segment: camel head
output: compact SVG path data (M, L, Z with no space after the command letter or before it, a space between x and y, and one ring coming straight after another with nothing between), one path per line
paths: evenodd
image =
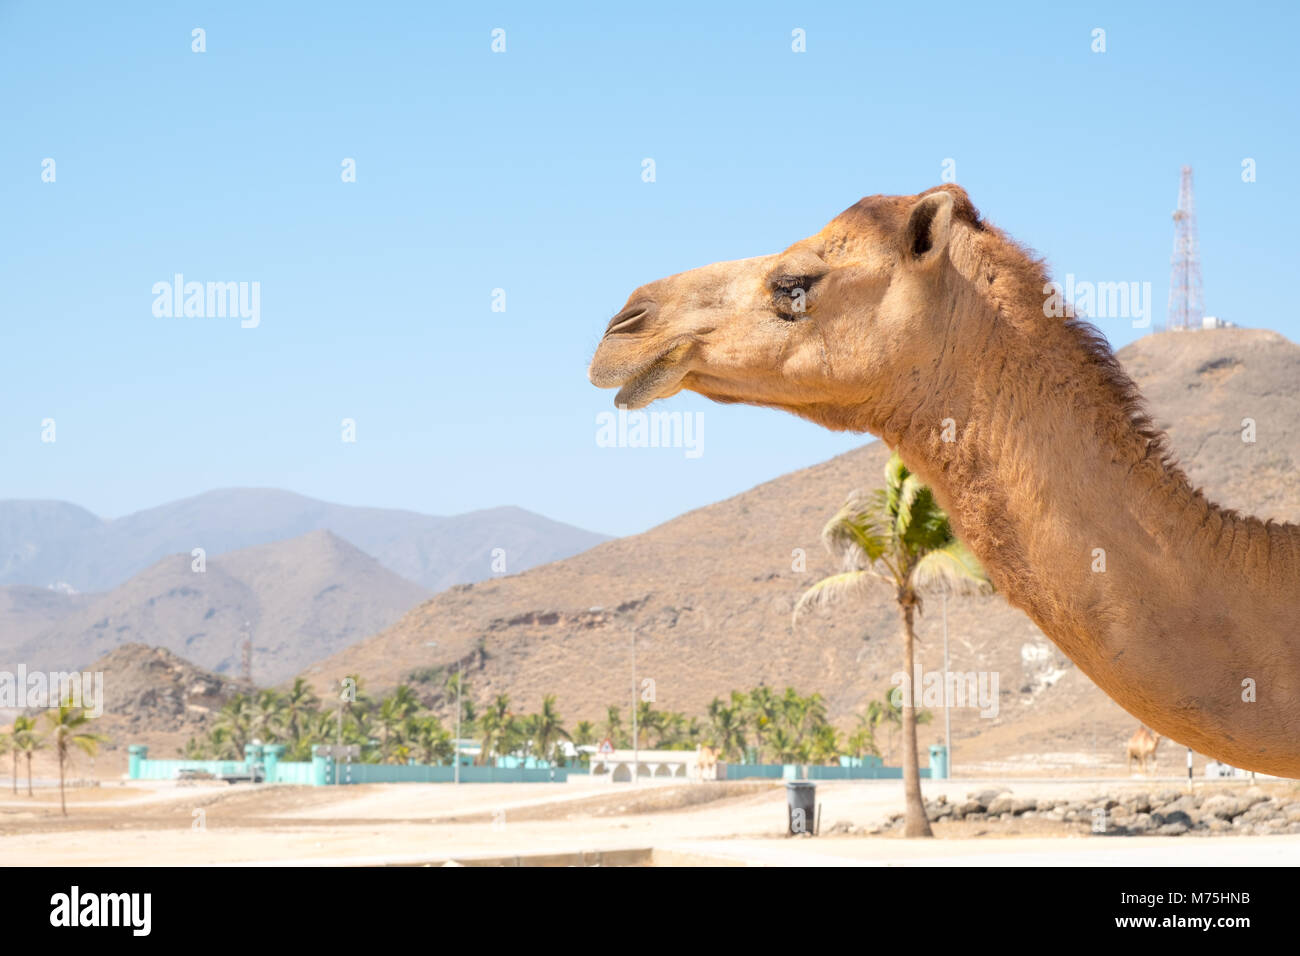
M865 198L834 219L818 233L772 255L713 264L654 281L637 289L610 322L589 368L590 382L602 388L619 388L614 404L636 409L687 388L718 402L752 404L786 410L832 428L880 432L881 422L905 391L923 385L917 378L939 362L948 323L953 320L951 285L955 274L950 255L960 231L981 229L978 216L963 190L947 184L914 196Z

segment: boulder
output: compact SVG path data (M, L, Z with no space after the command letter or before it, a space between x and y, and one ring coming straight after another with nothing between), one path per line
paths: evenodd
M994 789L987 789L980 791L967 794L967 799L978 803L981 811L987 810L989 806L999 795L1008 792L1004 790Z
M999 816L1005 813L1012 812L1016 803L1016 799L1009 793L1005 793L999 795L989 802L987 806L987 811L990 816Z

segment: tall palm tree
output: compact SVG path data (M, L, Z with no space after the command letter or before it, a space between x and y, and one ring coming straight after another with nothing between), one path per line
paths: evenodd
M32 796L32 757L36 751L43 748L42 738L36 733L36 722L34 717L22 715L16 717L8 739L13 753L14 793L17 794L17 763L20 752L24 757L27 773L27 788L28 796Z
M911 690L914 686L914 617L922 609L922 595L927 592L988 593L993 587L977 559L954 534L946 515L937 504L930 489L908 471L896 452L885 465L885 486L872 492L855 491L822 530L823 543L832 554L842 556L845 570L813 585L801 598L795 609L795 618L806 606L843 597L860 597L875 583L883 582L892 588L899 611L902 628L904 672L908 690L902 701L903 768L906 809L905 836L932 836L921 795L917 749L916 715Z
M47 710L44 715L51 726L50 734L59 763L61 808L63 815L67 816L65 792L65 767L70 755L71 748L75 746L91 756L95 755L99 743L104 742L107 738L87 730L90 719L84 708L72 706L70 697L55 709ZM30 772L29 768L29 789L30 785Z

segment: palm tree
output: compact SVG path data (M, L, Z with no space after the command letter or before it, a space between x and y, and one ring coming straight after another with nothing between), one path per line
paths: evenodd
M17 741L18 729L16 723L4 737L0 737L0 755L7 753L12 753L12 779L13 793L17 795L18 765L18 754Z
M887 744L886 759L892 759L893 753L893 736L895 728L902 728L902 716L901 701L896 701L892 693L897 687L892 687L884 692L883 697L877 700L873 700L868 703L865 719L870 725L873 731L883 726L887 734Z
M869 715L860 715L858 717L858 724L846 742L847 747L853 756L860 758L867 754L879 756L879 752L874 733L875 728Z
M47 710L44 715L51 726L50 736L53 741L59 763L61 808L63 815L67 816L65 793L65 767L73 745L93 757L99 744L107 738L84 729L91 719L82 707L73 707L70 697L55 710ZM30 772L29 768L29 789L30 785Z
M815 693L806 698L799 695L794 688L787 687L784 695L779 702L781 716L797 741L803 741L805 736L816 731L826 722L826 706L821 693Z
M770 751L777 762L788 764L803 763L800 745L794 735L787 726L780 724L771 729L769 736Z
M14 793L17 794L17 763L20 752L24 756L27 773L27 788L28 796L32 796L32 757L36 751L43 748L42 738L36 733L36 722L34 717L22 715L16 717L10 733L9 744L13 753Z
M254 741L271 742L277 741L284 729L284 720L283 701L276 691L268 689L259 692L252 701L248 713L247 728L249 737Z
M451 734L434 715L422 718L411 718L406 735L412 751L422 763L430 765L450 762L454 752Z
M560 738L571 739L570 734L563 726L561 718L556 709L556 696L551 694L544 696L541 711L535 715L530 728L535 754L540 758L548 761L552 759L554 749L558 744Z
M661 741L667 726L667 716L664 712L654 710L652 701L637 701L637 746L642 747L652 731L657 734L657 738Z
M622 726L621 710L615 706L608 706L607 715L603 726L605 737L609 739L616 748L621 746L626 738Z
M298 677L292 687L281 699L280 719L284 729L288 735L290 744L296 747L300 742L309 724L320 708L320 700L304 678Z
M221 750L231 759L242 759L245 746L251 739L250 724L253 717L253 706L246 694L237 693L222 708L214 724L214 740L217 731L222 731Z
M759 685L750 692L748 704L749 717L754 729L758 763L763 763L765 748L764 744L766 736L775 723L781 711L781 705L766 685Z
M485 765L495 755L506 755L510 746L515 722L510 712L509 696L503 694L498 696L478 720L479 731L482 736L479 759Z
M922 594L931 591L953 593L989 593L993 588L978 561L953 532L946 515L937 504L930 489L908 471L896 452L885 465L886 486L871 492L853 492L823 530L822 539L829 552L842 556L846 570L814 584L798 601L795 617L807 606L844 597L861 597L873 583L883 581L893 589L902 625L904 672L908 687L902 702L903 768L906 809L905 836L932 836L921 795L917 749L916 715L911 691L914 686L914 617L922 608Z
M411 688L406 685L399 685L391 696L383 699L375 716L375 724L379 731L381 740L380 745L381 762L387 762L390 755L390 745L395 734L399 736L406 720L419 709L419 702Z
M733 757L742 755L746 744L744 726L743 697L739 703L733 693L731 707L724 703L721 698L715 697L708 706L707 713L710 726L709 734L712 745L721 751L724 760L731 761Z
M825 765L837 765L839 756L842 749L841 736L834 726L828 723L821 723L815 728L808 743L808 756L810 762Z

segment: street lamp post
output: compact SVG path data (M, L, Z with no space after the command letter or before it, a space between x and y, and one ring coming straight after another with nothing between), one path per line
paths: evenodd
M453 747L454 753L454 784L460 784L460 757L459 744L461 733L461 723L462 709L461 698L463 679L461 665L458 661L457 668L456 726L455 733L455 739Z
M637 721L638 717L637 685L636 680L636 632L634 628L631 635L632 645L632 730L634 758L632 772L632 781L634 786L638 784L639 770L639 752L638 729Z
M944 643L944 696L945 730L946 766L946 777L952 778L951 711L951 702L948 698L950 684L949 673L949 651L946 604L946 589L942 594L943 637Z

